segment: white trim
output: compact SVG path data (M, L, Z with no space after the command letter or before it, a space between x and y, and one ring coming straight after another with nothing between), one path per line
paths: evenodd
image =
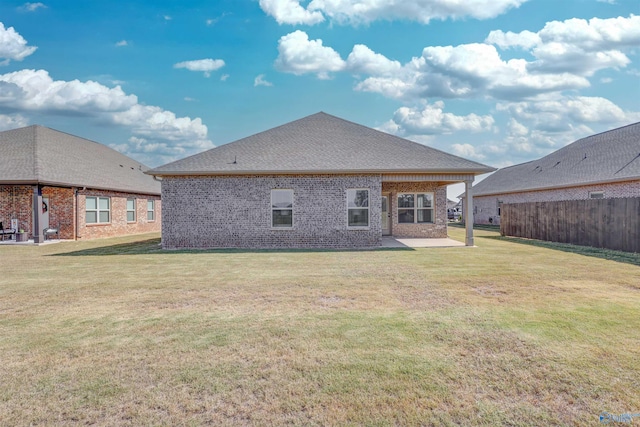
M156 217L155 200L151 199L147 199L147 222L154 222L156 221ZM153 218L151 219L149 219L149 213L152 213ZM150 211L149 208L149 204L151 204L152 209Z
M397 205L396 207L397 215L396 219L398 224L436 224L436 211L435 207L436 203L435 194L434 192L398 192L396 199ZM404 195L414 195L414 207L402 207L401 208L399 198ZM421 207L417 206L418 195L428 195L431 197L432 207ZM412 223L406 222L400 222L400 210L413 210L414 214ZM431 215L432 221L426 222L417 222L418 215L417 214L419 210L431 210Z
M95 196L85 196L85 224L93 225L96 224L111 224L111 197ZM96 203L96 209L87 209L87 199L95 199ZM95 212L96 216L96 222L87 222L87 212ZM100 221L100 212L108 212L109 216L109 221L105 222ZM108 209L100 209L100 199L106 199L108 202Z
M370 198L371 192L369 188L348 188L345 190L346 208L346 219L347 229L352 230L370 230ZM367 226L349 226L349 209L367 209ZM367 207L349 207L349 191L367 191Z
M295 222L294 213L294 203L295 197L294 190L290 188L272 188L270 194L270 222L272 230L293 230ZM290 192L291 196L291 208L280 208L274 207L273 202L273 197L274 191ZM274 226L273 221L273 212L276 210L291 210L291 226Z
M126 199L126 211L125 216L126 221L128 224L132 224L137 222L137 199L134 197L130 197ZM128 215L129 212L133 212L134 216L133 220L131 221L129 220ZM128 203L130 200L133 201L133 210L129 209Z

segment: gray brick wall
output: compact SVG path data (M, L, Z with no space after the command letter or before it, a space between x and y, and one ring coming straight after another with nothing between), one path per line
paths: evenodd
M500 225L500 219L498 215L498 200L504 203L520 203L549 201L582 200L589 199L590 192L604 192L604 198L617 198L640 197L640 180L614 183L589 185L546 190L515 193L508 193L497 196L474 196L474 224L491 224Z
M163 219L162 224L162 246L167 249L190 248L342 248L375 247L381 245L381 179L380 175L302 175L288 176L275 175L271 176L229 176L165 177L162 182ZM347 212L346 191L350 188L369 188L369 227L365 230L356 230L347 228ZM292 189L294 193L294 223L292 229L271 229L271 189Z

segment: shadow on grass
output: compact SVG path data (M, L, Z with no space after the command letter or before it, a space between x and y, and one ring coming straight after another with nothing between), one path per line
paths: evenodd
M100 256L123 255L178 254L183 254L187 253L194 254L219 253L222 254L245 253L302 253L345 252L380 251L413 251L413 248L405 247L385 247L354 249L252 249L236 248L214 249L188 249L166 250L161 248L161 238L155 238L146 240L80 250L70 252L53 254L49 256Z
M588 256L640 266L640 254L606 249L562 243L544 241L502 236L478 236L475 238L497 240L528 245Z

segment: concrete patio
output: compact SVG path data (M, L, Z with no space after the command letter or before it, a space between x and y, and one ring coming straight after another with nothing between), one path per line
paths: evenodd
M382 248L435 248L458 247L465 247L465 243L449 238L395 238L387 236L382 238Z

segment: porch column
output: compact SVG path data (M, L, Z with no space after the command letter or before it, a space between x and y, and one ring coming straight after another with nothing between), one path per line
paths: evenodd
M472 186L473 178L465 181L465 195L464 206L465 228L466 232L465 245L468 246L474 246L473 227L474 218L473 217L473 203Z
M38 184L33 187L33 233L34 243L38 244L44 241L43 229L41 228L41 224L43 224L42 217L42 189Z

